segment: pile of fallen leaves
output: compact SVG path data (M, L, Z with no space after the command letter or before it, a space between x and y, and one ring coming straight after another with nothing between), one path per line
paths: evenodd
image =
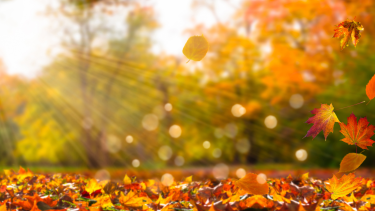
M275 210L375 210L375 182L369 179L358 178L352 173L338 178L334 176L326 181L310 178L308 173L304 174L297 178L288 177L279 179L267 179L263 176L251 173L239 180L233 179L227 179L219 181L193 181L193 177L188 177L182 182L174 182L167 187L160 182L152 180L142 181L137 181L136 178L125 175L123 182L119 183L111 181L100 181L78 175L71 175L59 174L49 175L35 174L20 167L18 174L10 170L5 170L5 175L1 176L0 191L0 211L15 210L29 210L34 211L55 210L100 211L109 210L113 211L126 210L149 210L210 211L256 209Z

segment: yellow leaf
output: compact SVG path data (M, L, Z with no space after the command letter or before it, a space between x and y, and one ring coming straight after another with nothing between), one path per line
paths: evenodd
M85 190L90 194L97 190L103 189L102 188L97 182L95 179L90 179L88 183L86 185Z
M331 198L334 200L340 197L346 196L348 194L352 192L356 189L361 186L361 184L362 178L355 178L355 176L353 173L346 175L343 175L339 180L334 174L332 178L328 180L329 184L325 184L327 189L331 194Z
M192 182L192 176L188 176L190 177L185 178L185 182L190 183Z
M353 202L353 203L358 201L358 199L356 199L353 192L352 193L350 196L350 197L345 196L343 197L344 201L349 202Z
M260 195L268 194L269 190L269 187L266 181L262 181L265 179L261 178L256 178L259 176L257 175L252 173L248 173L246 176L236 182L235 185L243 189L249 193L251 194Z
M240 200L240 196L241 195L237 194L235 195L234 195L222 201L224 202L221 203L225 204L229 202L235 202Z
M111 201L111 199L109 195L104 195L104 196L97 198L94 199L97 201L96 203L91 206L95 207L100 207L105 208L110 207L114 207L114 206Z
M131 184L132 183L130 178L126 175L125 174L124 180L124 184L127 185Z
M306 173L301 176L302 181L303 180L307 180L309 176L309 172Z
M340 168L339 172L348 172L353 171L359 167L363 162L366 158L366 156L362 154L354 153L349 153L343 158L340 164Z
M7 211L6 204L2 204L4 205L0 206L0 211Z
M146 197L138 197L137 194L131 191L125 196L122 191L119 199L120 203L125 207L129 207L134 208L141 207L144 209L148 208L146 204L153 202L148 198Z
M193 36L188 39L183 49L183 54L189 59L188 63L191 60L195 61L199 61L203 59L206 54L208 50L208 43L205 37L203 35L201 36Z

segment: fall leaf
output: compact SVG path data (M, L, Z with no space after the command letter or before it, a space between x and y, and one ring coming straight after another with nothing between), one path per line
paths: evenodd
M96 203L92 205L93 207L98 206L103 208L112 207L114 206L111 201L111 199L109 195L104 195L106 196L102 196L98 198L95 198L96 202L97 201Z
M355 176L353 173L346 175L343 175L339 180L334 174L332 178L327 181L330 184L326 184L326 188L331 194L331 198L334 200L340 197L346 196L348 194L352 192L356 189L361 186L361 184L362 178L355 178Z
M371 79L366 86L366 94L371 101L375 96L375 74Z
M0 206L0 211L7 211L6 204L4 204Z
M347 143L350 145L356 145L361 148L364 149L368 149L367 146L372 146L372 145L375 141L374 141L370 139L374 134L375 126L371 125L368 126L369 122L368 122L366 117L360 118L360 119L357 124L357 119L355 115L352 113L348 118L348 123L346 126L344 123L340 123L341 130L340 131L345 137L342 141Z
M125 174L124 180L123 180L125 185L128 185L132 183L130 178L126 175Z
M246 205L246 207L251 208L256 208L260 209L265 208L269 208L273 206L273 202L268 200L262 196L258 195L254 195L254 196L248 198L244 201Z
M122 205L126 207L136 208L139 207L143 207L145 204L150 203L150 199L149 199L145 197L138 197L136 193L132 191L131 191L126 195L124 195L122 191L119 200Z
M195 61L199 61L203 59L206 54L208 50L208 43L205 37L203 35L201 36L193 36L188 39L183 49L183 54L189 59L188 63L191 60Z
M96 179L90 179L88 183L86 185L85 190L91 195L92 193L102 189L102 187L97 183Z
M335 113L336 112L333 112L334 108L331 103L330 105L325 104L321 104L321 108L316 108L310 112L313 114L315 114L315 116L309 118L306 122L306 123L310 124L314 124L307 133L304 138L310 136L314 137L313 138L313 139L323 130L324 135L325 139L326 140L330 132L333 132L334 123L336 122L340 122L337 117Z
M351 36L352 40L352 42L355 48L361 36L361 31L364 29L362 25L358 22L354 21L354 18L352 21L347 20L347 21L342 22L337 26L338 28L333 30L335 32L333 36L335 38L340 38L342 35L343 37L340 42L340 46L342 50L344 48L347 46Z
M235 185L243 189L249 193L252 194L259 195L268 194L269 190L269 187L266 181L265 180L263 184L259 183L259 179L257 179L258 175L253 173L248 173L247 175L236 182Z
M339 172L348 172L353 171L359 167L363 162L366 158L366 156L362 154L356 153L349 153L343 158L340 164L340 168Z

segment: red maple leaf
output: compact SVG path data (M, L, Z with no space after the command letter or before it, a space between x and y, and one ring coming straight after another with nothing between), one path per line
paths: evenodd
M354 19L351 21L347 20L347 21L342 22L337 26L338 28L334 30L335 34L334 32L333 38L340 38L342 35L343 37L340 42L340 44L341 50L347 46L351 36L352 40L352 42L355 48L361 36L361 31L364 29L362 25L358 22L354 21Z
M335 113L333 112L334 108L332 105L322 104L321 103L321 108L316 108L310 112L313 114L315 114L315 116L309 118L306 122L306 123L310 124L314 124L307 133L304 138L310 136L314 138L323 130L325 138L326 140L328 135L328 134L333 131L334 123L336 122L340 122L337 117Z
M374 134L375 126L371 125L367 125L369 124L366 117L360 118L360 119L357 124L357 117L352 113L348 119L348 123L346 126L344 123L340 123L341 131L340 131L345 137L345 138L341 140L351 145L356 145L361 148L364 149L368 149L367 146L372 146L372 145L375 141L374 141L370 139Z

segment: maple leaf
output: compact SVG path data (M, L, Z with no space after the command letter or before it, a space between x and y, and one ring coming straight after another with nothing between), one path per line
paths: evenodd
M145 197L138 197L136 193L132 191L131 191L126 195L124 195L122 191L119 199L120 203L125 207L137 208L138 207L143 207L144 209L147 208L146 204L149 203L151 203L151 201L149 198Z
M326 184L326 188L331 194L331 198L334 200L340 197L346 196L348 194L352 192L359 187L361 187L362 178L355 178L355 176L353 173L346 175L343 175L339 180L334 174L332 178L328 180L329 184Z
M366 94L371 101L375 96L375 74L371 79L366 86Z
M0 211L7 211L7 209L6 204L4 204L0 206Z
M362 154L356 153L349 153L343 158L340 164L340 168L339 172L348 172L353 171L359 167L363 162L366 158L366 156Z
M269 190L269 187L267 182L265 181L260 181L264 178L259 179L257 174L249 173L247 175L236 182L235 185L243 189L247 192L251 194L259 195L268 194Z
M335 29L334 28L334 33L333 38L340 38L342 35L343 37L340 42L340 44L341 50L347 46L351 36L352 40L352 42L355 48L361 36L361 31L364 30L363 26L358 22L357 22L353 19L352 21L346 20L348 21L341 22L337 27L339 28Z
M102 187L97 183L96 179L90 179L88 183L86 184L85 189L90 195L95 192L99 190L100 190L101 193Z
M345 138L341 140L351 145L356 145L361 148L364 149L368 149L367 146L371 146L375 141L374 141L370 139L374 134L375 126L371 125L368 126L369 122L368 122L366 117L360 118L360 119L357 124L357 119L355 115L352 113L348 118L348 123L346 126L344 123L340 123L341 130L340 131L345 137Z
M114 206L111 201L111 199L109 195L104 195L106 196L102 196L98 198L95 198L95 199L97 202L91 206L95 207L99 207L98 206L103 208L112 207Z
M183 54L189 59L188 63L191 60L195 61L199 61L203 59L206 54L208 50L208 43L205 37L203 35L201 36L191 36L187 41L183 49Z
M309 118L309 119L305 122L309 124L313 124L313 125L304 137L304 138L312 135L313 139L323 130L324 135L325 139L326 140L330 132L333 132L334 123L336 122L340 122L337 117L335 113L336 112L333 112L334 108L331 103L330 105L325 104L321 104L321 108L316 108L310 112L313 114L315 114L315 116Z

